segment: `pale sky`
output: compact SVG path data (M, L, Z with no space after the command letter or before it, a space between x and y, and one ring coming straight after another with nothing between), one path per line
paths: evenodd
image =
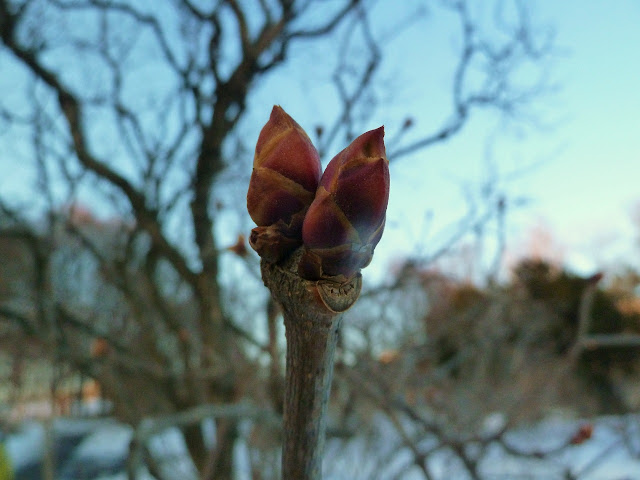
M548 64L550 77L561 89L536 103L544 129L504 127L494 115L474 115L464 131L452 140L391 164L392 183L387 229L374 262L382 268L408 252L430 253L442 242L468 208L463 191L476 195L491 173L498 189L512 199L523 198L529 203L508 216L507 242L515 252L527 243L528 232L548 228L563 259L574 268L587 272L607 266L624 255L631 261L638 256L640 246L634 246L634 231L630 218L633 205L640 202L640 0L528 0L537 23L555 28L557 53ZM456 44L450 16L420 14L421 5L438 2L379 0L371 28L385 46L387 56L379 77L381 105L362 129L372 129L384 123L391 135L409 110L415 121L411 134L431 132L448 116L450 84ZM326 81L327 62L322 60L323 50L310 47L302 53L306 60L284 65L282 71L260 83L250 97L252 107L243 125L248 139L255 139L273 104L281 104L307 131L335 116L337 106L332 86ZM236 222L237 230L248 231L249 223ZM4 181L1 187L10 189L18 183ZM514 178L511 174L533 164ZM288 71L295 82L286 81ZM230 230L230 240L238 233Z
M594 0L539 0L531 3L535 18L552 26L556 33L557 55L550 65L550 74L561 89L548 99L541 99L544 110L539 119L549 128L527 131L522 137L507 135L504 140L500 135L489 155L504 175L520 165L532 163L538 166L511 180L505 180L504 190L514 197L526 197L531 202L508 219L508 242L515 251L528 243L525 239L532 230L549 229L554 240L556 258L561 258L573 269L587 273L620 262L633 261L640 256L640 247L630 217L634 206L640 202L640 2L633 0L598 1ZM482 119L449 143L424 152L425 175L421 175L421 168L410 168L409 163L391 167L401 191L394 200L402 201L404 212L411 205L420 205L420 197L432 197L427 203L433 210L434 219L441 217L444 224L456 217L449 203L449 194L461 198L455 180L472 183L486 175L487 142ZM391 218L406 223L408 215L398 214L397 205L391 205ZM420 236L422 230L414 224L413 231ZM433 201L433 197L443 195L444 201ZM416 75L431 74L416 68Z
M549 229L556 243L559 256L574 269L587 273L620 261L635 261L640 250L630 217L633 207L640 202L640 2L633 0L599 1L595 0L541 0L531 2L536 19L555 28L558 53L550 65L551 75L561 89L542 104L550 116L540 115L543 122L549 121L549 128L497 141L491 153L500 170L506 175L511 168L522 164L535 163L537 167L504 184L504 188L511 196L530 198L530 204L511 216L508 226L508 241L516 251L530 231L542 228ZM455 218L448 195L460 196L455 179L472 182L486 175L487 140L483 127L473 123L474 127L448 144L424 152L424 169L408 166L410 162L392 167L392 177L401 190L394 199L404 206L390 205L390 217L399 222L406 222L409 205L421 205L421 197L430 197L428 204L436 218L443 217L443 224ZM416 68L416 75L430 75ZM414 224L413 231L419 235L421 229ZM432 201L441 194L445 201Z
M559 2L547 0L539 2L541 11L556 25L559 43L567 47L567 59L556 64L558 76L563 88L559 96L568 118L557 129L555 135L565 147L553 162L532 177L532 187L536 193L535 214L546 221L567 250L567 259L588 268L590 262L596 267L627 250L638 258L638 245L633 250L634 232L630 219L632 207L640 201L640 31L640 1L620 0L608 2L571 0Z

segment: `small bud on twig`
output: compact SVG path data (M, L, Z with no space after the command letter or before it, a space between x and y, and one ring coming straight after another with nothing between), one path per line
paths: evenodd
M90 347L90 356L93 358L100 358L104 357L109 354L111 349L109 344L106 339L102 338L103 337L98 337L93 340Z
M244 235L240 234L239 233L236 243L226 248L226 250L240 257L245 257L249 254L245 244L245 239Z
M592 438L594 427L590 422L585 424L581 425L571 438L569 442L572 445L580 445Z

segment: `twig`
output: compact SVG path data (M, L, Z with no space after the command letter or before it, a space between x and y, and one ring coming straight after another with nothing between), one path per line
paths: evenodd
M284 439L282 463L283 480L319 480L321 476L321 462L325 438L326 414L333 371L333 360L341 319L341 313L352 305L359 296L361 285L360 275L340 288L319 282L306 281L297 275L297 265L301 254L301 249L290 257L282 267L263 260L261 264L264 283L271 291L274 298L282 307L287 339L285 400L284 409Z

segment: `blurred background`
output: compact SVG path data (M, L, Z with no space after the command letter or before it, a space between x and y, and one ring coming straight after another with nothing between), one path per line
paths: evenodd
M324 468L327 479L640 479L640 266L638 262L640 147L638 131L640 104L640 3L630 0L608 2L496 0L62 0L0 0L0 479L278 479L279 474L285 341L280 313L261 282L258 258L244 240L253 226L244 206L256 140L274 104L279 104L309 133L325 164L359 134L383 124L392 177L386 232L364 277L362 298L345 316L336 357Z

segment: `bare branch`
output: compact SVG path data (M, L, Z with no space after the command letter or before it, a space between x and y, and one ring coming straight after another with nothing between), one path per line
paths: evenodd
M362 0L350 0L345 3L343 7L332 16L324 25L311 29L302 29L294 30L286 36L290 39L305 38L310 39L327 35L333 31L347 16L353 10L362 5ZM299 11L296 15L300 15Z
M475 25L468 8L468 1L462 0L450 3L449 7L458 15L462 37L459 59L453 76L452 89L452 97L453 111L448 120L436 131L406 145L395 148L389 155L389 159L398 159L437 143L445 141L461 131L468 121L471 111L476 108L489 108L496 109L506 115L513 116L518 112L518 108L543 92L547 87L542 80L531 86L518 86L513 78L515 70L524 62L537 60L549 54L552 45L547 40L537 47L533 44L531 28L528 22L528 14L522 2L515 2L517 6L519 24L513 33L509 28L509 38L497 47L493 47L490 41L482 37ZM482 70L485 80L480 88L469 90L467 86L469 75L477 68L476 63L485 65Z
M10 23L11 17L0 27L0 36L13 53L19 58L40 78L57 93L60 108L67 120L76 153L81 163L87 168L120 189L128 198L142 228L144 228L172 264L190 284L196 285L196 277L187 265L183 257L174 246L170 244L162 232L156 218L156 214L147 207L145 198L133 185L122 176L92 155L87 144L84 131L80 104L71 92L63 85L55 74L41 65L34 54L24 49L14 41L12 30L14 24Z
M343 78L345 71L349 71L348 45L349 35L345 40L345 44L341 49L341 59L333 75L333 81L340 97L343 110L327 133L322 136L318 149L321 155L325 154L328 148L332 144L339 132L343 129L347 130L346 136L349 141L354 137L352 113L354 109L366 94L371 85L372 81L381 61L381 54L380 49L374 38L370 28L366 12L363 8L357 8L357 16L354 20L362 29L364 39L368 52L368 58L354 85L348 87ZM352 31L356 31L355 27Z
M33 320L24 314L18 311L5 306L0 305L0 316L10 321L18 324L24 332L28 335L35 336L36 332L36 328L33 324Z

